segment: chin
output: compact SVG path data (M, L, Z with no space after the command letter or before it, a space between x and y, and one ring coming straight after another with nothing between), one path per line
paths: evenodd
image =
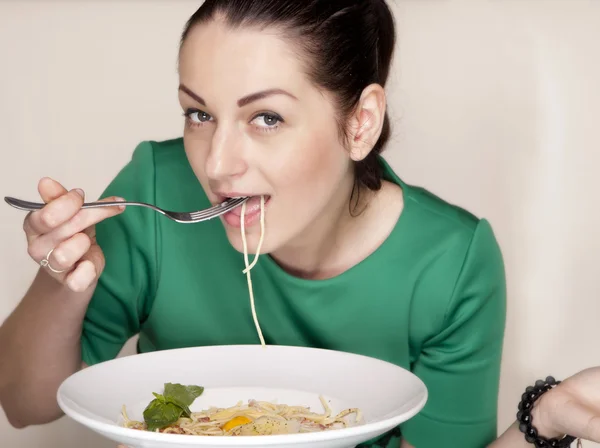
M243 254L243 241L239 229L226 228L227 237L230 243L235 250ZM256 231L246 233L246 238L248 254L253 255L256 253L260 237L260 228L257 233ZM262 254L270 253L272 248L269 242L273 240L266 234L265 235L260 252Z

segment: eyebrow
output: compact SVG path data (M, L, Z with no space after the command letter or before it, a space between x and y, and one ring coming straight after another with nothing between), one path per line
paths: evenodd
M298 100L298 98L292 94L282 89L276 88L253 93L242 98L237 101L238 107L243 107L253 102L275 95L285 95L295 100ZM179 90L185 93L199 103L206 106L206 103L204 99L182 84L179 85Z
M282 89L274 88L275 89L270 89L251 94L244 97L240 99L237 103L240 108L245 106L251 103L265 98L270 96L277 95L285 95L295 100L299 100L295 96L288 92Z
M184 85L180 83L179 88L179 90L185 93L199 103L205 106L206 106L206 102L203 98L196 94Z

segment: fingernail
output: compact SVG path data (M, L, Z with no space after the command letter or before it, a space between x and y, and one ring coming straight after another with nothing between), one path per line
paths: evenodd
M115 200L117 202L125 202L125 199L120 197L115 197L114 201ZM126 206L125 205L121 205L117 207L121 210L125 210Z
M74 190L83 198L85 197L85 194L83 190L78 188Z

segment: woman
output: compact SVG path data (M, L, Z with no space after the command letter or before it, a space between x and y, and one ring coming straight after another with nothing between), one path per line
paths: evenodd
M384 0L296 1L207 0L188 22L181 42L179 99L185 116L184 139L142 143L103 195L110 201L119 196L175 210L199 210L233 196L250 196L243 222L250 252L257 252L261 234L261 196L264 200L265 236L261 251L266 254L252 270L258 317L266 343L323 347L375 356L410 369L427 383L431 397L423 411L396 431L364 446L441 447L531 447L516 423L496 440L496 409L505 315L505 282L502 256L488 222L402 181L380 157L390 132L384 90L395 44L394 20ZM256 343L260 340L250 316L246 278L242 274L242 212L238 209L215 221L184 227L143 208L81 209L83 190L65 190L58 182L43 178L38 189L47 206L24 219L30 257L43 266L25 297L0 330L0 401L14 427L50 422L61 415L54 396L60 382L80 368L113 358L128 338L139 332L139 352L188 346ZM526 396L523 430L536 446L554 446L541 439L562 438L566 433L600 442L600 372L592 368L539 395Z

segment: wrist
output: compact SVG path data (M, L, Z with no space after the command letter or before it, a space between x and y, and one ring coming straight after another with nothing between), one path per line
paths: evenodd
M547 377L546 380L538 380L534 386L529 386L521 398L518 409L517 418L519 425L519 429L524 435L527 442L538 447L552 447L563 448L570 447L572 442L577 438L565 434L555 427L552 423L553 419L552 414L554 408L552 402L552 396L553 390L560 382L551 377Z
M565 436L565 434L553 428L549 421L551 420L549 417L550 412L547 406L547 395L543 394L534 404L531 413L531 420L539 435L547 439L560 439ZM546 393L551 394L551 390Z

